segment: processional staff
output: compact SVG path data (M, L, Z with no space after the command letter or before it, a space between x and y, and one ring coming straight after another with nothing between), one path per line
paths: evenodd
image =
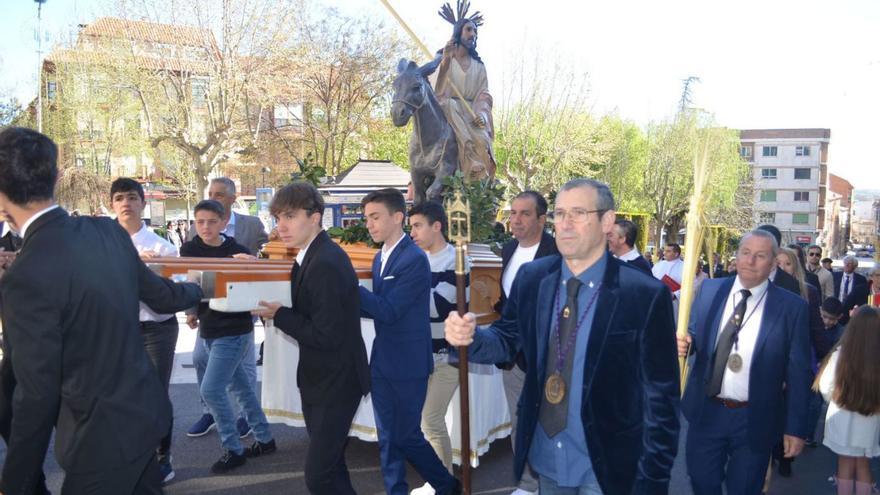
M467 246L470 241L470 208L469 201L462 198L461 191L457 190L451 200L447 201L446 208L449 221L449 240L455 244L456 254L456 294L457 312L461 315L468 313L468 303L466 291L468 273L466 260L467 252ZM471 494L470 444L468 346L463 346L458 346L461 444L462 493L466 495Z

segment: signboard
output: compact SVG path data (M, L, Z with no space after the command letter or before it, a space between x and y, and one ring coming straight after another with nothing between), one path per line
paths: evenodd
M268 233L274 228L274 220L270 213L270 204L275 192L275 188L256 188L255 194L257 215L265 226Z
M810 243L812 240L810 236L796 236L796 242L801 243Z
M165 226L166 220L165 210L165 206L164 201L159 201L151 200L149 202L150 216L149 214L150 222L151 227L161 227Z

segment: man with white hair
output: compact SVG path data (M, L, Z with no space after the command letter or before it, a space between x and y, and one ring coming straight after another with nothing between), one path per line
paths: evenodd
M679 355L683 357L690 351L696 354L682 400L682 410L690 425L686 445L687 468L695 495L720 494L724 483L729 493L758 495L761 491L772 450L779 437L783 436L785 457L795 457L800 453L809 434L807 401L809 397L811 376L808 305L801 297L770 282L769 278L775 264L778 245L772 233L755 229L743 236L737 252L736 276L705 281L693 304L688 335L679 339Z
M868 285L866 277L856 272L858 265L858 260L853 256L846 256L843 260L843 271L837 271L833 273L835 296L844 304L844 312L840 323L844 325L849 321L849 312L855 307L867 303L868 289Z

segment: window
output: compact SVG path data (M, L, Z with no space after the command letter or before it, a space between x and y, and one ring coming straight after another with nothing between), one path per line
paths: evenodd
M763 146L762 149L762 155L765 157L776 157L777 155L777 146Z
M762 179L776 179L777 177L777 169L773 168L763 168L761 171L762 175Z
M57 83L54 81L48 81L47 84L47 98L49 101L53 101L55 99L57 91Z
M792 213L792 224L798 224L800 225L809 223L809 213Z
M797 146L796 149L796 156L810 156L810 147L808 146Z
M776 202L776 196L777 190L762 190L760 196L760 201L765 202Z
M302 122L302 105L291 103L281 103L274 106L274 120L276 128L284 127L297 126Z
M749 146L741 146L740 151L740 153L741 157L746 158L750 158L752 154L752 148Z
M192 101L196 104L204 104L207 100L208 87L208 83L207 79L201 78L193 78L191 81Z
M811 168L794 168L794 179L811 179Z
M775 213L771 212L760 212L759 215L759 224L775 224Z
M795 191L794 194L794 201L809 201L809 191Z

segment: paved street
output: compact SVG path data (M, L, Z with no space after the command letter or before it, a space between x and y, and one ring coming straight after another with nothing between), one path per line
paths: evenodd
M279 448L278 453L251 461L228 476L211 475L208 468L220 455L219 440L215 431L201 438L187 438L184 432L201 414L190 353L195 333L182 324L170 396L175 408L174 442L173 451L176 478L166 487L166 494L173 495L206 494L221 495L307 494L303 476L304 462L303 454L307 444L305 429L275 424L271 427ZM833 454L823 447L808 450L794 465L794 476L789 479L774 476L770 493L776 495L814 495L834 493L834 488L825 480L834 470L835 462ZM495 441L474 474L473 494L506 494L512 491L512 455L508 438ZM383 493L377 444L351 439L347 459L357 493L372 495ZM683 452L676 460L670 494L687 495L691 493L686 480ZM45 465L50 487L56 494L60 492L62 473L50 452ZM411 487L422 486L422 479L410 468L409 479ZM880 463L874 463L875 476L880 475ZM262 341L262 328L257 329L257 341ZM5 455L5 445L0 452L0 461Z

